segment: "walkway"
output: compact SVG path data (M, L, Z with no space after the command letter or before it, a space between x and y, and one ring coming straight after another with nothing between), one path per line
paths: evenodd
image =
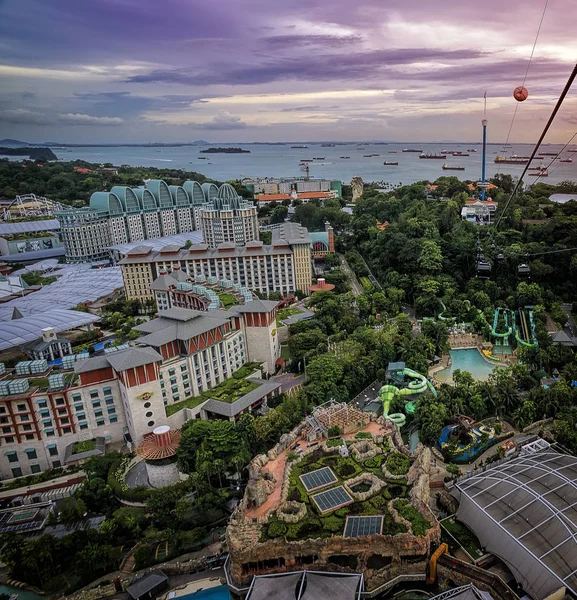
M344 256L339 255L343 271L345 272L348 278L355 296L359 296L363 293L363 289L356 276L348 264Z

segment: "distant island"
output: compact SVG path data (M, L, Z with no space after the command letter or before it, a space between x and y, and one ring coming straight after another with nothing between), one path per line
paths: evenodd
M57 157L50 148L26 147L14 148L4 147L0 147L0 155L9 156L25 156L33 160L49 161L53 160L57 160Z
M250 153L250 150L246 150L238 147L213 147L199 151L202 153L231 153L235 154L240 153Z

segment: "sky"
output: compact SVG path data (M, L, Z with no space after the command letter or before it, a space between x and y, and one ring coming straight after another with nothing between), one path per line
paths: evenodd
M202 139L216 142L366 140L405 141L479 140L485 90L490 140L504 142L517 109L509 141L535 142L577 59L577 1L549 0L526 82L530 97L518 106L511 93L524 79L546 0L201 0L0 0L0 138L75 143L170 142ZM577 83L572 89L546 141L565 144L577 128Z

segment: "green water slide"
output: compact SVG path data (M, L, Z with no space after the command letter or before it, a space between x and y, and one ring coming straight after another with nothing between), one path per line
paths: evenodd
M509 309L496 308L494 314L494 318L491 333L492 336L498 338L503 338L503 345L508 346L509 342L508 338L513 332L514 318L511 324L509 322ZM499 315L500 311L503 311L504 322L506 331L504 332L497 332L496 330L498 325Z
M436 397L437 393L432 383L426 377L419 373L410 369L405 368L402 372L405 375L414 379L414 381L410 381L406 388L399 388L393 385L385 385L380 389L379 394L383 402L383 415L401 427L406 423L406 417L401 413L395 413L389 414L390 404L393 399L396 395L405 396L422 393L429 389ZM410 415L414 414L417 405L417 401L410 401L405 404L405 412Z

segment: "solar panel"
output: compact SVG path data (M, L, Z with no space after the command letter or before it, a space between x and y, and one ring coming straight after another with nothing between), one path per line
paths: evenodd
M383 518L380 514L373 516L348 516L345 527L344 537L354 538L355 537L373 535L382 533Z
M301 474L300 478L307 491L310 492L327 486L337 481L337 478L329 467L325 467L302 475Z
M312 498L321 512L324 513L336 509L353 502L353 498L348 493L342 485L311 496Z

